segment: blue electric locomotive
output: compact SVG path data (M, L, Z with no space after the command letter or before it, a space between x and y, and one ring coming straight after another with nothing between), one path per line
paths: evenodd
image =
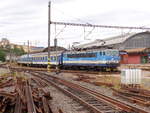
M70 67L77 67L84 68L82 67L97 69L103 69L101 70L108 69L116 69L118 67L120 58L119 59L119 54L118 50L110 49L104 49L106 50L101 50L85 51L79 51L81 52L75 51L67 52L63 54L63 66Z

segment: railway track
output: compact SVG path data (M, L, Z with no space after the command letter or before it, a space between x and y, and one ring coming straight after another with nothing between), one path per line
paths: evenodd
M37 74L33 73L31 74L39 78L41 78L41 79L46 81L56 87L64 93L68 95L77 100L77 101L85 106L93 112L96 113L122 113L124 112L120 109L117 109L117 107L115 107L111 104L97 97L86 91L84 91L80 88L78 88L72 85L71 86L63 85L63 86L57 83L48 77L42 77L36 73Z
M42 79L51 84L66 94L74 98L88 108L94 112L99 113L123 113L127 112L132 113L150 113L147 111L134 106L132 106L128 104L124 103L120 101L104 95L95 91L92 90L76 84L70 82L53 76L43 73L39 72L33 73L32 71L32 75Z
M65 94L66 94L73 98L80 103L90 110L95 113L148 113L150 112L143 109L136 107L138 106L133 106L107 96L100 93L84 87L59 78L52 75L47 74L43 72L36 71L24 69L15 68L11 68L11 69L19 71L26 71L26 73L30 73L33 76L45 81L47 83L52 85L57 88Z

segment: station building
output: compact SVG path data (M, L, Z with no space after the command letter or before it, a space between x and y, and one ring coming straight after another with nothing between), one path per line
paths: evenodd
M121 61L122 64L137 64L150 63L150 32L146 31L146 32L133 33L129 33L122 35L114 37L108 38L101 40L96 40L90 43L85 44L77 46L76 47L76 48L81 49L101 48L104 47L118 49L120 51Z

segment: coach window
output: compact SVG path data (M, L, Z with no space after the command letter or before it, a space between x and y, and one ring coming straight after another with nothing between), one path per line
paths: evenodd
M46 55L45 60L47 60L47 56Z
M55 62L57 58L56 59L56 55L54 58Z
M105 52L103 52L103 55L105 55Z

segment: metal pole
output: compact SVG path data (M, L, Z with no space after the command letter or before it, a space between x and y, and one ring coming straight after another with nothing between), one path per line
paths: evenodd
M9 43L9 54L10 52L9 57L9 63L11 66L12 58L11 52L12 54L11 49L11 45Z
M58 57L57 52L57 42L56 33L57 35L56 30L56 23L55 26L55 33L54 44L55 50L56 54L55 52L56 56L55 54L56 60L56 72L58 68L58 62L57 55Z
M27 56L28 54L27 58L28 56L28 61L29 61L29 45L29 40L27 41L28 45L28 53ZM29 67L29 62L28 62L27 67L28 65Z
M47 68L49 72L50 70L50 34L51 20L51 1L49 1L48 8L48 65Z

